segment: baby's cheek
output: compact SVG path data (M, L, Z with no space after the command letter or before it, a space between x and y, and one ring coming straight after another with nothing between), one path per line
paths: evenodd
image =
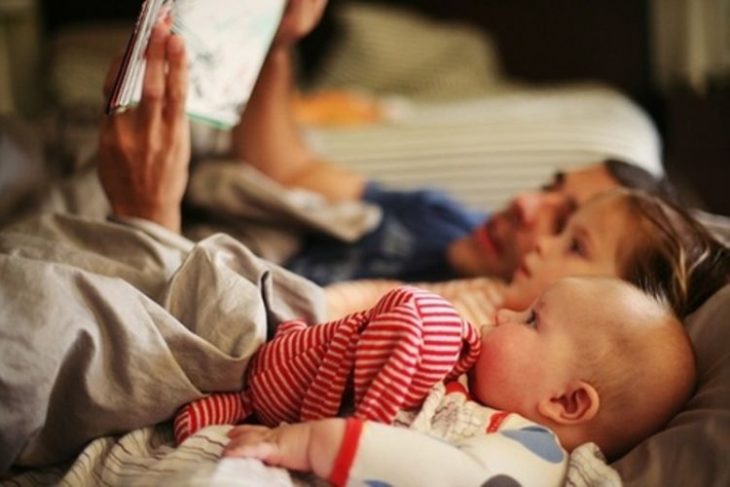
M490 342L483 342L478 360L472 371L472 393L481 402L491 404L495 395L498 395L501 388L502 377L504 371L502 365L506 359L500 347L494 347Z
M517 407L523 390L522 385L523 379L521 369L523 360L522 356L524 351L520 349L519 344L513 341L503 340L492 342L486 340L482 344L480 356L475 366L472 381L472 394L482 403L498 409L513 410Z

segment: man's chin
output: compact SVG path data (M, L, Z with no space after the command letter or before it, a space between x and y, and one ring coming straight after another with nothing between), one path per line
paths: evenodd
M501 250L499 245L495 241L493 236L488 229L490 225L486 224L479 227L471 234L471 238L475 247L477 248L479 252L485 256L485 258L498 259L501 257Z
M485 252L483 248L472 235L459 241L449 247L448 252L448 257L450 265L455 272L462 276L475 277L485 276L497 278L507 281L511 279L513 272L512 268L507 268L501 258L496 253Z

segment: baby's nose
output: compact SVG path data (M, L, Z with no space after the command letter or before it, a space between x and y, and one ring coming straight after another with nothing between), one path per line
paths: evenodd
M480 327L479 332L480 330L480 335L483 337L487 335L492 332L495 328L495 324L493 323L485 323Z
M497 311L495 315L495 326L500 326L504 324L511 323L518 323L522 321L529 314L529 310L520 311L516 311L504 308Z

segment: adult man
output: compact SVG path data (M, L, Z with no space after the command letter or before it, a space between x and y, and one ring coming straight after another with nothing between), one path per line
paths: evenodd
M323 0L291 0L287 11L240 124L233 130L233 154L283 185L311 190L332 201L363 200L383 209L383 220L378 228L353 244L318 238L307 240L300 251L283 265L322 284L337 280L372 277L385 277L406 280L440 280L462 275L490 275L509 280L523 257L534 245L540 235L558 233L574 209L595 194L622 184L657 191L660 183L643 170L618 162L608 162L556 175L554 181L538 191L520 193L502 210L489 217L469 211L440 193L431 191L403 192L389 191L366 181L363 176L319 158L304 141L291 113L293 67L291 52L296 41L315 26L327 1ZM187 180L190 140L183 108L186 81L185 61L181 43L157 29L150 45L144 95L139 109L103 121L99 168L101 179L116 214L146 218L180 231L180 205Z

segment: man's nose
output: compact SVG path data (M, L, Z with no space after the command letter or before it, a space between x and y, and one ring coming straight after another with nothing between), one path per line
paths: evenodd
M517 214L522 224L528 226L533 224L540 208L543 202L543 196L541 193L533 192L527 192L519 194L515 198L514 203Z

